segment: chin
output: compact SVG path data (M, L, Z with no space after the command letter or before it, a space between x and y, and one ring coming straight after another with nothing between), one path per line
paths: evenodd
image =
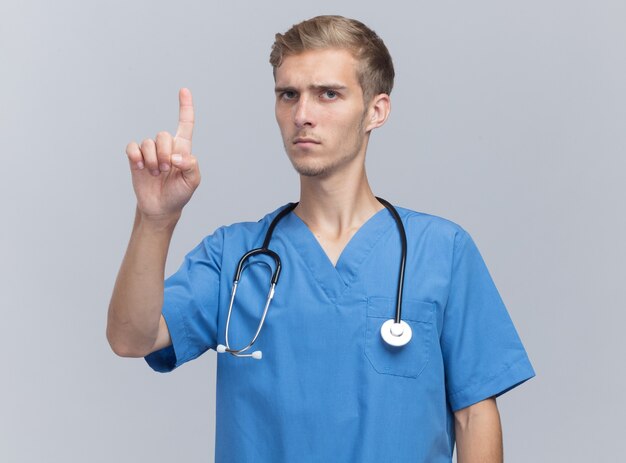
M299 174L306 177L314 177L325 174L332 166L326 165L320 162L320 159L315 160L310 156L301 152L292 153L294 152L288 152L288 157L295 171Z
M345 168L353 162L357 158L356 149L354 154L346 155L342 157L330 158L320 155L316 155L299 152L287 152L292 165L298 174L305 177L316 177L320 178L327 177L332 174Z
M303 176L308 177L315 177L322 176L326 175L329 171L329 166L309 165L302 163L296 163L292 162L292 164L297 173Z

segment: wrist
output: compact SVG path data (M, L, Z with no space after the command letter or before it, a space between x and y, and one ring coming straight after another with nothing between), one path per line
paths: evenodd
M169 213L154 215L144 213L137 207L135 218L135 226L146 227L154 231L173 231L181 215L182 211L174 213Z

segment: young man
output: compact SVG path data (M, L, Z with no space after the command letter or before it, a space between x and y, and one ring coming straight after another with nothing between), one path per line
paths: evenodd
M279 217L267 246L280 257L282 270L269 310L265 298L277 263L274 256L256 255L244 264L234 300L230 293L240 256L262 244L272 221L284 210L283 206L255 223L242 223L220 228L189 253L179 271L163 283L166 254L175 225L201 178L191 145L194 116L190 91L180 90L180 123L175 137L165 132L126 147L138 204L134 228L110 303L107 336L114 351L121 356L144 357L156 371L168 371L212 348L224 353L218 356L216 458L218 462L278 461L319 462L450 462L456 438L458 462L502 462L501 423L494 398L535 375L530 362L474 243L462 228L444 219L397 208L408 241L400 322L395 318L401 253L401 233L393 215L372 193L365 173L365 155L371 131L383 125L389 115L394 73L391 58L380 37L360 22L336 16L322 16L301 23L276 36L270 59L275 77L276 115L287 154L301 179L299 204ZM244 349L256 333L261 319L265 320L252 349ZM390 335L381 336L381 326L390 319Z

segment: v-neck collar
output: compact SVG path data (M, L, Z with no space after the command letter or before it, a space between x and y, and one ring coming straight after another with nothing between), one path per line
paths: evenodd
M358 275L360 267L380 239L390 226L395 224L389 212L383 208L370 217L357 231L343 249L335 266L333 264L312 232L302 219L292 212L283 219L285 227L277 226L277 232L281 233L293 246L311 272L313 277L331 301L335 302L352 284Z

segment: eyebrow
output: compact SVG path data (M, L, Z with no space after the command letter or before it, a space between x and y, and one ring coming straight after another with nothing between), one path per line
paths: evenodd
M326 90L344 90L348 88L345 85L336 83L325 83L321 84L313 84L308 86L307 89L312 90L319 90L317 91ZM287 91L297 91L295 87L289 86L275 86L275 93L279 93Z

